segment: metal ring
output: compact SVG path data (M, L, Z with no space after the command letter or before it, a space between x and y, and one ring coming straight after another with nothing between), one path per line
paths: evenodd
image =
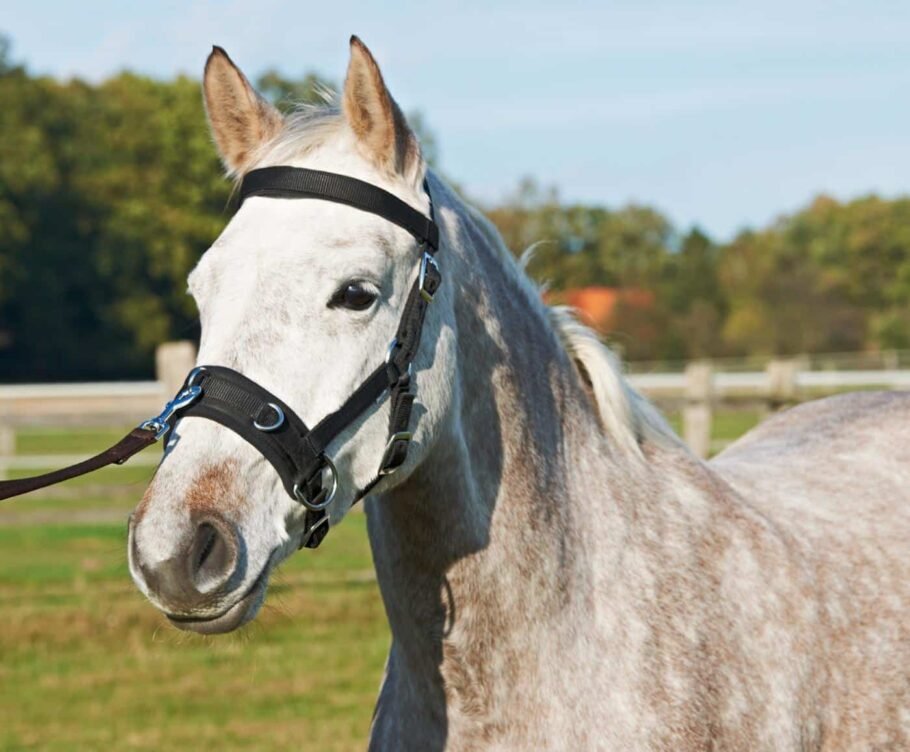
M330 491L326 494L323 488L324 497L322 501L313 502L303 493L298 484L295 483L292 490L295 498L308 509L312 511L320 511L326 508L332 501L338 489L338 476L336 467L330 458L324 455L323 458L325 464L320 472L327 467L330 471L332 478Z
M277 420L272 424L264 425L255 420L253 422L253 426L257 429L263 432L271 432L276 430L284 424L285 420L285 415L283 410L275 403L270 402L266 405L273 409L277 415Z

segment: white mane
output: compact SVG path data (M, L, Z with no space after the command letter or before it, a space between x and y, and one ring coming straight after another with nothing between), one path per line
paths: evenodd
M528 248L519 263L505 245L495 225L484 215L466 203L461 203L482 231L493 249L498 251L504 265L532 305L544 305L549 321L589 389L603 427L610 437L631 453L640 454L640 440L647 440L665 445L670 444L677 446L682 443L662 416L646 399L635 390L623 375L619 359L600 339L597 333L577 320L574 309L564 306L547 306L542 303L541 290L524 271L534 247Z
M679 445L680 441L661 414L640 394L631 385L622 373L619 359L599 338L593 330L578 321L574 309L564 306L548 307L550 320L581 375L589 386L602 423L609 434L631 451L640 452L639 443L642 439L662 444Z

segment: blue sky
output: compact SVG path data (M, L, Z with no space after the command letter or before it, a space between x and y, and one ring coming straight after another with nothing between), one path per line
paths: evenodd
M479 2L310 2L188 0L184 2L14 2L4 1L0 29L14 38L13 58L23 59L32 71L97 80L125 67L164 78L182 72L198 76L211 44L221 44L251 77L272 66L292 76L312 70L339 82L344 76L349 34L358 33L377 56L393 94L406 110L420 109L440 140L443 168L475 196L490 203L512 192L523 175L557 186L563 199L617 205L633 201L656 205L683 229L695 222L720 239L800 207L821 191L844 199L872 191L888 196L910 193L910 4L907 0L699 2Z

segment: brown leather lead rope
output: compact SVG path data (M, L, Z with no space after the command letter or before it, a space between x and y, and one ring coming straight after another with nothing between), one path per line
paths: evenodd
M17 496L92 472L109 465L122 464L131 457L157 441L157 433L153 430L142 428L135 428L128 434L113 446L94 456L81 462L41 475L16 480L0 481L0 501Z

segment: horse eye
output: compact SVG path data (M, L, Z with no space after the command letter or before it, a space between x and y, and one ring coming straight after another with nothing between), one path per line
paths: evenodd
M376 300L376 295L360 283L356 282L348 282L336 292L329 304L330 307L336 307L345 308L350 310L361 311L369 307Z

